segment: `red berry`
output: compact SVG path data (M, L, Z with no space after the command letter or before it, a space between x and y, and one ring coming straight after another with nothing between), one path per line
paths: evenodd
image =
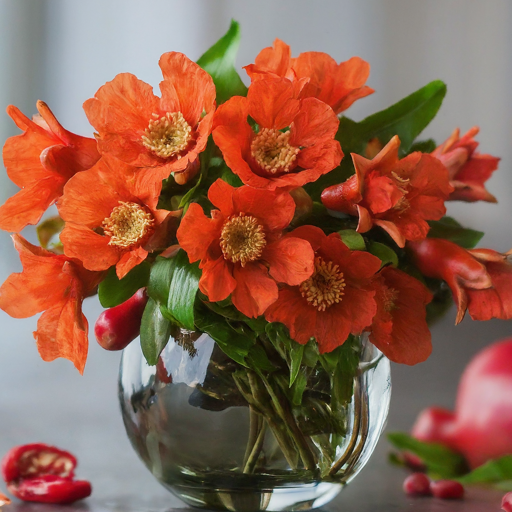
M431 492L434 497L442 499L462 499L464 495L464 487L458 482L450 480L441 480L431 482L430 487Z
M430 489L430 481L428 477L423 473L413 473L405 479L403 485L403 489L406 494L416 496L427 496L431 494Z
M510 493L505 494L502 500L501 507L505 512L512 512L512 492L508 492Z

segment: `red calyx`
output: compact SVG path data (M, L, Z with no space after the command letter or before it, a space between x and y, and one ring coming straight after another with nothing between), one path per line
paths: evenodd
M71 453L42 443L13 447L2 460L1 468L2 476L6 482L8 490L15 496L25 501L32 501L50 503L69 503L86 497L91 494L91 486L89 482L73 480L77 460Z
M418 472L408 476L405 480L403 484L403 489L406 494L413 496L428 496L431 494L430 487L430 479L423 473Z
M462 499L464 496L464 487L458 482L450 480L440 480L431 482L430 487L431 492L434 497L442 499Z
M105 349L111 351L115 351L123 349L140 334L140 326L143 313L148 299L145 288L141 288L131 298L116 307L110 308L101 313L96 322L94 331L96 338L100 346Z
M502 500L501 507L505 512L512 512L512 492L508 492L510 493L505 494Z

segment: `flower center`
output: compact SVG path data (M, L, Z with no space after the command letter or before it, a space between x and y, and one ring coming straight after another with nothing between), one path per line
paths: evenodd
M280 132L280 130L263 128L256 136L251 145L251 154L261 168L272 174L289 172L294 165L300 149L289 144L290 132Z
M383 303L385 311L390 312L397 308L396 302L398 298L398 291L393 288L385 287L383 295Z
M231 217L224 225L221 232L221 236L220 245L225 258L235 263L240 262L243 268L247 262L254 261L260 258L263 250L266 245L265 235L263 226L259 224L257 218L240 213L239 215Z
M147 241L153 232L154 228L154 219L151 213L137 203L120 201L118 206L113 209L109 217L104 219L102 226L104 230L104 234L110 237L109 245L113 245L125 249L132 247L136 245L140 246Z
M409 185L410 179L400 177L396 172L392 172L391 174L397 188L403 195L397 203L393 208L395 210L401 212L405 211L409 208L410 204L406 197L409 191Z
M191 139L191 133L192 129L183 116L181 112L167 112L165 116L158 118L158 114L153 114L154 119L149 121L149 125L142 137L143 145L161 158L168 158L178 154L177 158L182 158L179 154L186 149Z
M309 303L320 311L324 311L332 305L341 301L344 294L344 289L346 285L343 277L343 273L339 270L339 266L331 261L327 262L322 257L315 257L315 272L309 279L300 285L300 291L302 295Z

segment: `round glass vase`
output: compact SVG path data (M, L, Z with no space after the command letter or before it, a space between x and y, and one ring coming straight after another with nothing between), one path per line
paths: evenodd
M124 423L131 443L143 462L160 483L187 504L203 508L246 512L257 511L303 510L322 506L334 498L360 471L367 462L383 430L388 412L391 388L389 361L363 336L352 341L357 358L353 374L348 378L336 378L336 372L317 362L301 365L290 388L290 371L263 371L247 368L227 357L208 334L180 330L172 335L155 368L146 363L139 344L135 341L123 351L119 379L119 395Z

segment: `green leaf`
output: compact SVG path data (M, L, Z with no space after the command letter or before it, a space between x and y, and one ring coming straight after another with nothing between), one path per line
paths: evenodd
M37 226L37 236L40 244L42 248L47 248L52 238L56 235L61 232L64 227L65 221L59 216L55 216L47 219Z
M459 476L465 472L466 464L464 457L459 454L440 444L422 442L404 433L397 432L388 434L388 439L394 447L402 451L410 452L418 456L427 467L428 471L436 477L443 478L453 478Z
M277 368L270 361L264 349L260 345L254 344L250 349L247 358L248 364L254 369L261 371L270 372L274 372Z
M302 367L298 373L294 382L291 387L292 397L292 403L297 406L302 405L302 398L308 382L308 378L311 372L309 368Z
M151 268L150 276L147 290L148 296L161 304L166 305L168 302L170 282L174 271L175 263L175 258L169 258L157 257Z
M440 79L430 83L388 108L372 115L358 123L358 130L364 146L371 139L377 137L383 145L388 143L394 135L398 135L401 142L400 150L402 154L407 154L415 139L425 128L435 116L439 109L446 93L446 86Z
M377 242L370 242L368 249L369 252L380 259L382 261L381 268L386 265L391 264L396 267L398 266L398 257L396 253L388 246L384 244Z
M348 404L352 400L354 385L354 379L358 372L359 360L359 340L354 336L350 336L344 344L331 353L337 360L333 373L331 375L331 403L334 410L339 411Z
M171 331L172 323L161 314L159 303L150 297L145 309L142 317L140 338L142 351L147 363L152 366L156 365L161 352L165 347L169 339Z
M198 290L198 285L201 275L201 271L197 263L189 263L188 257L184 250L180 250L172 259L174 263L173 270L170 280L167 304L167 308L171 315L175 319L186 329L191 330L195 330L194 315L194 308L195 300Z
M229 30L223 37L201 56L197 62L201 67L211 75L216 86L217 98L216 96L218 106L234 95L245 96L247 93L247 89L240 78L235 68L235 62L240 40L240 25L232 19Z
M409 151L409 153L411 153L417 151L424 153L431 153L436 149L437 145L437 143L432 139L427 139L427 140L415 142L411 147Z
M305 345L300 344L295 342L291 344L290 349L290 379L289 386L291 387L298 375L301 366L304 353Z
M362 251L366 250L366 245L363 237L361 234L354 230L349 229L345 229L338 232L341 236L342 240L349 249L354 250L358 250Z
M195 316L195 324L197 329L210 335L217 343L220 349L229 357L238 363L247 367L246 358L254 344L252 340L246 336L239 333L230 327L224 318L219 316L203 307Z
M428 235L429 238L440 238L448 240L466 249L471 249L475 247L484 235L484 233L482 232L463 227L453 218L446 216L438 221L429 221L430 229Z
M120 280L117 276L115 267L111 267L103 281L100 282L98 289L98 295L101 305L105 308L109 308L114 307L124 302L134 295L139 289L147 286L150 274L150 265L145 261L135 267L124 277Z
M507 488L512 478L512 455L508 455L497 459L491 460L475 469L468 474L458 479L462 484L494 484L503 483L507 484Z

